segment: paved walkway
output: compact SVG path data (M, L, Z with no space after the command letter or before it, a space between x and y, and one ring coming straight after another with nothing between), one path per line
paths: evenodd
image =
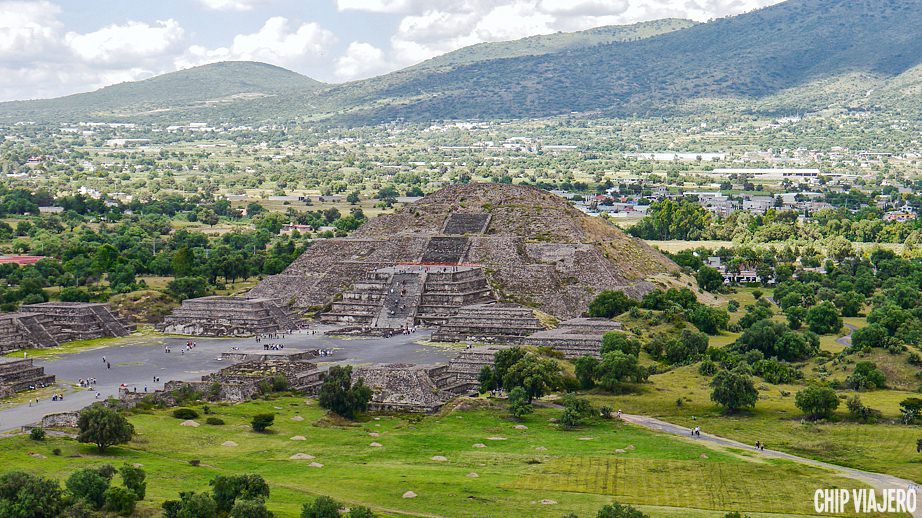
M852 343L852 335L855 330L857 330L857 327L851 324L846 323L845 326L849 331L849 334L836 339L835 341L841 345L845 346L847 348L851 347Z
M44 399L30 407L27 403L0 411L0 433L38 422L47 414L76 411L96 401L96 392L100 392L100 398L117 397L119 385L124 384L131 390L152 392L163 388L164 383L171 380L184 381L200 380L202 376L215 372L230 363L219 359L222 352L230 351L236 346L240 352L261 352L265 343L279 343L284 345L283 351L307 351L321 349L333 349L333 355L314 359L323 370L333 364L415 363L422 364L446 362L458 353L450 349L421 345L415 342L429 339L430 333L421 331L411 335L398 335L386 338L338 338L301 331L279 339L266 339L257 345L254 338L194 338L196 346L192 351L181 352L189 338L158 336L133 336L113 346L64 355L52 360L36 360L35 365L44 367L46 372L55 375L59 385L76 386L78 379L97 378L94 390L76 389L66 391L63 402ZM172 352L164 353L165 346L170 346ZM155 376L161 380L158 384L153 381ZM103 357L112 366L108 369Z
M908 488L912 483L907 480L888 475L849 468L810 459L779 451L765 449L757 453L763 457L783 459L828 470L864 483L876 489L880 495L880 490L893 488L902 489ZM652 430L674 435L682 436L694 441L701 441L725 447L756 451L753 445L746 444L733 440L701 432L700 437L692 438L690 429L650 417L634 415L622 414L622 419L626 422ZM922 506L912 515L917 518L922 518Z

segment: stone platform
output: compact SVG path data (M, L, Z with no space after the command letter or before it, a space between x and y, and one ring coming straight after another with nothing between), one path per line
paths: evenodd
M486 303L466 306L459 308L449 316L433 335L432 340L439 342L464 342L471 341L483 343L512 344L520 343L525 337L546 329L537 318L531 308L509 303Z
M405 364L382 364L358 368L353 371L353 380L363 379L365 384L371 388L373 393L368 410L384 412L409 412L434 413L457 395L440 388L432 376L446 367Z
M159 331L166 333L195 336L220 337L235 337L287 332L300 328L302 324L299 318L286 310L275 299L263 298L245 298L213 296L184 300L182 305L165 318L163 323L156 325Z
M541 331L530 335L522 342L531 345L550 347L562 353L566 359L573 359L585 356L599 357L604 334L611 331L619 331L623 329L621 323L601 318L574 318L560 323L556 329Z
M9 397L18 392L35 388L53 385L55 382L55 375L45 374L43 367L37 367L33 365L33 360L29 359L4 359L0 358L0 397Z
M134 331L136 326L114 313L108 304L94 303L49 302L22 306L18 312L0 315L0 353L26 348L37 348L52 347L68 341L125 336Z
M461 306L493 300L493 296L482 269L476 266L458 265L404 264L372 271L343 295L341 300L334 302L330 311L320 318L326 323L345 325L355 329L365 328L390 330L423 324L436 324L444 322L448 315Z

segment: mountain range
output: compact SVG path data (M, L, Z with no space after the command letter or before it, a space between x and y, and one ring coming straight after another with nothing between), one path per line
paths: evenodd
M262 121L297 118L310 121L357 125L394 120L497 119L543 117L582 111L615 116L681 113L719 106L750 112L787 113L834 107L918 112L917 94L922 88L922 0L791 0L756 11L700 24L674 19L534 37L516 41L474 45L383 76L339 85L324 84L278 67L252 62L218 63L59 99L0 103L0 120L169 120Z

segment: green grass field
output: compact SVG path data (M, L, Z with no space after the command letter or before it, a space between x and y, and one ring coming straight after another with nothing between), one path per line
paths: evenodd
M94 448L68 438L50 437L40 444L22 436L0 439L0 461L5 469L21 469L62 479L79 467L125 462L142 464L149 474L148 499L143 505L151 510L180 491L204 491L214 475L251 472L263 475L272 486L269 508L280 517L298 516L300 505L318 495L329 495L349 505L366 504L385 516L561 516L572 511L579 516L594 516L599 507L614 500L637 505L654 517L722 517L726 510L742 510L760 518L778 515L810 516L813 490L820 487L858 487L858 483L821 470L782 461L766 461L651 432L615 421L600 421L572 431L563 431L552 421L560 410L542 408L520 423L507 418L504 411L485 401L466 402L467 409L456 409L437 416L403 418L385 415L347 426L333 426L313 400L287 397L235 405L212 405L212 411L227 422L222 426L183 427L165 411L131 416L137 432L135 441L102 457ZM252 433L247 422L254 413L270 411L277 415L271 434ZM312 455L314 460L289 460L297 453ZM402 498L406 491L416 492L418 498ZM445 456L448 461L434 462L433 456ZM51 455L54 448L62 449L62 456ZM202 461L198 468L189 464L195 459ZM290 440L295 436L305 436L305 441ZM237 446L222 446L230 440Z

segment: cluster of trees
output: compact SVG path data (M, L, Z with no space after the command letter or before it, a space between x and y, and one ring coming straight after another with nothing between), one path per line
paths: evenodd
M103 511L121 516L131 516L138 502L146 497L146 474L142 468L126 464L118 470L108 463L94 468L86 468L75 471L67 478L63 490L58 481L16 471L0 475L0 516L26 517L88 516L93 512ZM122 486L115 486L111 484L115 474L119 474L122 481Z
M353 383L352 379L352 366L332 366L324 376L319 393L319 406L348 419L353 419L359 414L366 412L372 396L372 389L364 384L364 380L360 378Z
M484 366L479 374L480 388L482 392L502 389L510 393L517 389L521 389L516 395L516 400L524 399L525 403L531 403L533 399L541 397L563 386L563 378L560 367L555 360L527 351L519 346L497 351L494 357L494 366Z
M674 200L668 199L651 204L646 216L627 231L632 235L643 239L658 240L731 240L735 242L762 243L827 240L838 238L853 242L897 243L917 242L922 228L922 223L914 220L903 222L896 221L888 222L883 219L883 210L876 207L867 206L869 199L866 195L853 191L854 197L839 197L830 193L830 203L850 204L849 209L863 205L856 211L841 207L816 211L808 221L799 221L800 213L792 210L785 210L780 207L780 198L776 198L779 207L769 209L764 215L739 210L723 218L715 216L690 197Z
M640 365L638 357L640 350L640 342L622 332L612 331L604 335L600 359L589 356L578 358L575 362L575 374L581 388L588 389L599 386L611 392L619 392L629 388L628 384L644 383L650 375L650 370Z
M611 318L628 311L633 318L641 317L641 309L661 312L661 316L664 321L680 322L687 321L704 333L715 335L728 327L729 315L726 310L699 303L694 293L687 288L677 289L671 288L667 290L654 290L646 294L639 302L627 296L622 291L607 290L600 293L589 305L589 315L593 317Z

